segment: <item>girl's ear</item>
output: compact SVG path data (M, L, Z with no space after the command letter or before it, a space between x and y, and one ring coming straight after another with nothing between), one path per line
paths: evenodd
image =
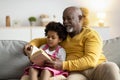
M59 39L59 43L62 42L62 39Z

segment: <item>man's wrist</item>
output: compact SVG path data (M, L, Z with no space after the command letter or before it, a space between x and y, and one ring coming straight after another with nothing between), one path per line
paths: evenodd
M64 70L68 70L68 62L67 61L63 61L62 64L62 69Z

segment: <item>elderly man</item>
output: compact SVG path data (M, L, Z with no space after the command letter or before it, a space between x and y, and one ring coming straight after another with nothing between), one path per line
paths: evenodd
M68 80L120 80L120 75L118 66L114 63L112 62L108 62L105 57L103 53L102 48L103 46L102 41L98 34L95 30L88 28L82 27L84 17L81 10L79 8L72 6L67 8L66 8L63 13L63 23L64 25L67 29L68 35L65 41L61 42L61 44L60 45L65 48L67 54L66 61L61 61L57 60L51 61L46 61L46 66L52 67L56 69L62 70L66 70L70 72L70 74L67 79ZM46 38L42 39L35 39L30 42L31 45L34 45L39 46L46 42ZM25 49L27 53L27 51L28 45Z

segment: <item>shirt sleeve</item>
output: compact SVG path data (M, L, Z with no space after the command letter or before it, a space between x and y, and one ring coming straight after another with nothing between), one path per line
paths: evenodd
M57 56L60 60L65 61L66 57L66 53L64 49L65 48L60 48L58 53Z
M73 60L63 61L63 69L65 70L72 71L76 71L80 70L78 71L85 70L86 69L95 67L98 63L99 57L100 59L100 55L102 52L102 43L101 39L97 33L89 33L91 34L87 35L83 42L84 46L83 45L84 49L83 50L84 56L78 59Z
M32 45L33 45L37 47L39 47L44 44L46 43L46 38L37 38L32 40L28 43Z

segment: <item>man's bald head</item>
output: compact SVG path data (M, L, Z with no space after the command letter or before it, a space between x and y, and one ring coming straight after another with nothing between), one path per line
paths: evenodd
M63 14L66 12L71 13L69 14L74 13L78 15L82 16L82 10L81 12L80 8L72 6L71 7L67 7L64 11Z

